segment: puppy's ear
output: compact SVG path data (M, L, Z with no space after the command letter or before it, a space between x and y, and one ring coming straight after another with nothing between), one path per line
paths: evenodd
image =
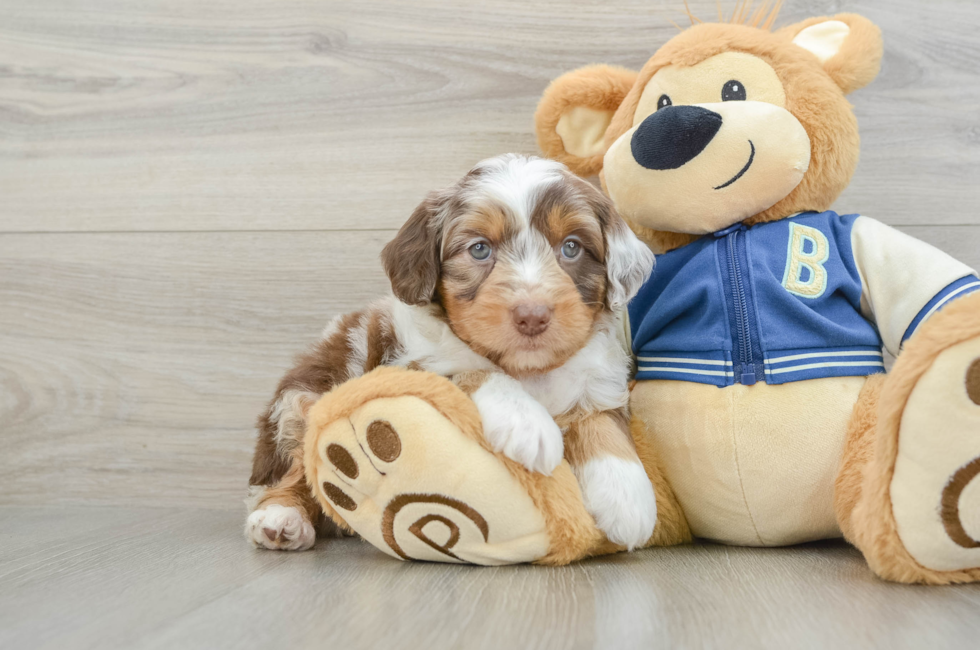
M432 192L419 205L391 242L386 245L381 253L382 263L396 297L407 304L422 305L430 303L434 297L440 274L440 257L441 225L438 218L445 201L439 192Z
M846 94L869 84L878 74L883 54L883 45L880 29L869 20L857 14L840 14L830 18L826 17L812 18L780 29L777 33L817 57L826 72Z
M595 175L601 170L605 151L604 136L613 117L620 105L635 83L637 73L621 68L605 65L593 65L569 72L555 79L546 90L535 113L535 121L538 144L545 156L563 162L575 173L581 176Z
M607 284L606 301L609 308L614 311L624 308L650 276L655 266L655 257L649 247L641 241L637 237L616 211L610 199L595 190L589 202L599 219L603 231L606 247L606 260Z

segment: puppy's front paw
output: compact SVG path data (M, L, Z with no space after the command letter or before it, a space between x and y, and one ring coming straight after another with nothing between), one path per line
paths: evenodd
M520 463L529 470L548 475L561 463L564 452L563 434L551 416L541 404L528 395L517 381L505 375L493 375L472 396L481 414L485 436L493 449Z
M272 504L251 513L246 521L245 532L246 537L253 545L274 550L306 550L312 547L315 541L315 531L313 526L297 508Z
M657 518L657 507L653 487L640 462L609 456L603 456L589 461L575 469L587 510L595 518L598 528L604 532L610 541L625 546L630 550L643 544L651 537Z
M550 475L563 459L564 448L562 432L544 408L538 405L541 413L531 413L538 409L522 408L515 408L509 411L502 411L483 419L485 436L495 450L520 463L529 470Z

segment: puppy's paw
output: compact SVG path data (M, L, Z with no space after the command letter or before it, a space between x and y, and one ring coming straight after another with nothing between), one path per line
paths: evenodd
M245 527L245 536L254 546L275 550L285 550L298 551L310 549L315 543L315 531L313 526L297 508L271 504L263 508L252 512L247 519Z
M589 461L575 470L587 510L595 518L598 528L604 532L610 541L625 546L630 550L644 544L651 537L657 518L657 507L653 487L643 467L639 462L611 456L603 456Z
M534 402L538 409L515 409L511 412L502 412L484 419L485 435L493 448L532 471L547 475L551 474L562 461L564 452L563 436L560 429L544 408ZM540 409L540 413L528 413Z
M516 380L502 374L494 374L472 395L481 415L485 437L493 449L520 463L529 470L548 475L562 462L564 451L563 434L545 407L531 397Z

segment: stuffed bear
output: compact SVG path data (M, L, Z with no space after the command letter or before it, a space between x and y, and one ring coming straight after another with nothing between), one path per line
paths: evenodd
M857 123L846 95L872 81L879 69L883 46L878 28L858 15L815 18L770 32L775 13L742 22L695 25L672 38L637 72L601 65L570 72L549 85L535 116L541 150L584 177L598 174L603 189L636 233L658 254L657 270L628 307L626 338L636 359L636 382L630 395L631 435L656 493L656 526L647 546L685 543L694 536L737 545L773 546L843 536L860 549L874 572L888 580L939 584L980 580L980 480L980 402L980 281L974 271L940 251L865 216L829 211L855 171L859 150ZM445 378L406 369L380 368L325 395L310 411L303 457L307 480L328 516L396 558L488 564L527 562L558 564L620 549L599 533L566 463L549 476L529 472L491 449L481 435L478 411L466 396ZM327 448L335 443L366 457L375 471L337 487ZM370 422L391 422L382 440L371 441ZM882 347L898 357L891 371L885 374Z

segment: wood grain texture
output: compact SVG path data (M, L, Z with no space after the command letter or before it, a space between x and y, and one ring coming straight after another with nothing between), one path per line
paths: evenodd
M873 578L857 550L838 543L814 544L788 549L751 549L704 545L640 551L560 568L528 567L481 568L395 561L357 539L320 541L314 551L290 554L252 549L239 537L239 513L198 509L22 508L0 507L0 646L7 648L185 649L256 648L489 648L892 648L973 647L980 630L980 586L920 588L888 584Z
M549 80L580 65L602 61L637 68L676 30L669 21L685 21L681 0L539 0L503 0L495 3L313 0L276 1L100 0L93 2L0 0L0 231L261 230L397 228L427 190L450 183L479 159L505 151L536 152L531 123L534 107ZM853 95L863 134L863 159L853 183L837 205L841 212L863 212L895 225L980 223L980 129L976 117L980 99L979 3L951 0L923 3L918 0L788 1L778 24L841 11L862 12L882 26L887 49L880 79ZM692 11L708 19L717 15L714 0L693 0Z
M0 456L0 487L12 502L100 503L230 505L241 501L249 475L255 420L293 356L313 342L331 316L361 307L388 288L376 256L389 233L218 233L184 233L0 235L0 367L0 409L5 453Z

